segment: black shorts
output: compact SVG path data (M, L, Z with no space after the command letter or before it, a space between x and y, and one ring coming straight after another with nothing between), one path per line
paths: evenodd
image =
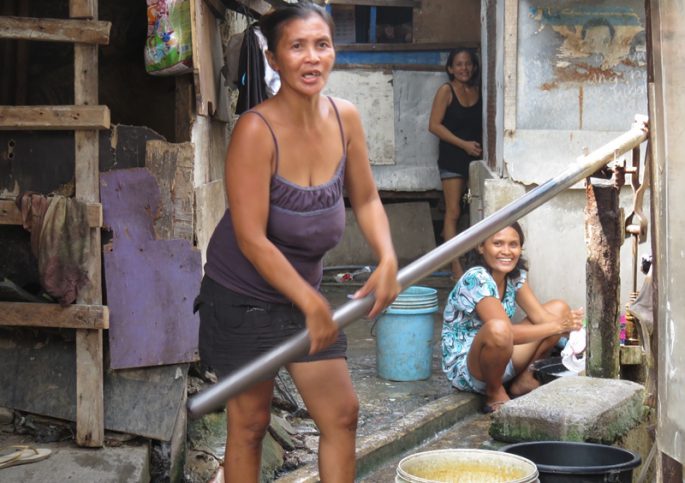
M213 369L219 377L224 377L244 366L306 328L305 317L299 309L291 304L280 304L266 302L239 294L224 287L205 275L202 281L200 293L194 302L194 310L199 310L200 319L199 340L199 351L202 362ZM346 357L347 338L341 330L334 344L315 354L303 356L292 362L306 362Z

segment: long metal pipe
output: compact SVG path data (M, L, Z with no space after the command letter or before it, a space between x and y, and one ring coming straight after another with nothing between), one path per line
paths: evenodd
M647 134L637 125L629 131L589 154L578 158L577 162L559 175L547 181L408 265L398 272L398 281L403 290L419 281L497 232L533 210L566 189L596 172L612 160L646 140ZM230 399L260 380L267 379L282 366L307 353L309 348L308 332L304 330L281 345L266 353L190 399L187 406L190 417L198 417L211 411L219 409ZM341 328L367 314L373 304L373 295L361 299L350 301L334 311L333 320Z

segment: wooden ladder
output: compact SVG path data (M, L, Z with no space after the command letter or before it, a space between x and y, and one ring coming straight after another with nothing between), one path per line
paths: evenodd
M75 142L75 195L77 199L88 204L88 218L91 231L91 256L87 267L89 282L79 293L76 303L65 308L55 304L0 302L0 325L13 326L76 328L76 443L81 446L101 447L104 442L103 347L103 330L109 327L109 315L107 307L102 305L101 243L102 211L99 194L98 130L110 128L110 115L108 107L98 105L98 46L108 44L111 22L98 21L97 0L69 0L69 19L42 19L22 17L0 17L0 39L14 39L38 41L69 42L74 44L74 106L0 106L0 130L74 130ZM0 224L21 224L20 213L13 200L0 200Z

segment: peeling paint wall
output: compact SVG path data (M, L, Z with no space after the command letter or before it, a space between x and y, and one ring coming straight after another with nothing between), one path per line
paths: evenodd
M644 20L644 2L636 0L608 1L597 4L567 0L563 1L519 1L515 129L505 140L503 156L511 177L526 184L540 183L549 173L540 171L540 165L556 173L575 160L585 146L591 150L628 129L635 114L647 114L646 75L646 54Z

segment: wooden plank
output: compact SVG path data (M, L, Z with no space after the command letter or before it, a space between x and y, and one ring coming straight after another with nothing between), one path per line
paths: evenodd
M229 122L231 118L228 90L221 85L221 70L224 64L223 52L217 20L205 0L191 0L191 28L193 55L193 63L196 109L198 113L204 116L211 116L218 120Z
M260 14L258 15L263 15L269 12L273 7L269 2L262 0L237 0L237 2L247 7L251 11Z
M202 261L203 267L206 260L206 249L212 234L214 230L225 213L227 205L224 187L224 183L222 179L218 179L195 188L196 224L195 232L197 240L197 246L203 250L202 255Z
M336 51L344 52L345 51L377 51L381 52L402 51L412 52L413 51L448 51L460 47L480 50L480 43L472 42L446 43L443 42L439 43L432 42L430 43L402 43L390 44L392 43L380 44L371 43L365 44L348 44L336 45ZM444 65L440 66L444 69Z
M193 57L193 69L194 73L197 113L204 116L213 116L218 105L216 79L214 73L214 65L211 48L213 39L216 35L216 19L207 5L203 0L191 0L190 6L191 10L191 25Z
M69 17L74 18L98 19L98 0L71 0L69 3Z
M421 8L421 0L330 0L326 3L334 5L336 4L343 5L360 5L382 7L400 7Z
M76 330L76 386L77 422L76 441L79 446L100 447L104 445L104 419L103 330ZM75 135L75 193L77 199L87 202L99 202L99 140L97 130L76 130ZM77 44L74 47L74 97L76 105L96 105L98 101L98 46ZM89 304L102 304L101 233L99 228L91 228L90 258L87 267L89 282L79 293L77 302ZM70 13L77 13L97 19L97 2L93 0L70 0Z
M85 105L83 106L0 106L0 130L54 130L87 129L110 129L110 112L107 106Z
M194 111L193 80L191 76L176 76L175 79L175 140L178 142L189 142L191 139L191 130L194 117Z
M146 157L145 166L154 176L159 187L161 206L159 216L155 221L155 232L159 240L183 239L192 244L194 239L194 145L190 143L170 143L163 141L148 141L146 148Z
M37 334L27 331L15 335L12 331L5 331L0 337L0 389L0 406L70 421L76 421L76 361L74 357L75 341L56 336L46 336L42 330ZM105 409L105 429L168 442L174 433L174 424L180 409L185 414L183 402L186 391L187 365L167 365L134 370L105 371L104 376L104 397L108 403ZM36 478L7 478L4 470L0 475L0 481L6 482L49 481ZM81 478L77 476L68 481L82 482L96 482L98 478ZM130 481L125 475L115 481ZM57 481L67 481L65 477Z
M289 2L285 0L264 0L271 5L276 8L279 8L288 5Z
M619 360L620 355L619 326L620 250L622 239L621 221L623 217L619 205L618 189L613 186L587 183L586 192L585 225L585 242L587 249L586 272L586 284L587 302L586 306L588 339L587 352L587 374L593 377L618 378L620 373Z
M109 44L109 36L112 22L74 19L47 19L5 16L0 18L0 39L20 39L24 40L79 43L105 45Z
M207 5L210 10L214 15L219 20L223 19L226 9L229 7L220 0L203 0Z
M0 326L18 326L86 329L109 329L109 312L108 307L100 305L92 305L74 304L64 307L57 304L13 302L0 302Z
M4 200L0 199L0 225L21 225L22 223L21 213L14 200ZM103 222L102 207L100 203L89 203L87 207L87 211L88 225L92 228L98 228L103 226Z
M354 71L361 70L365 70L373 72L382 72L390 75L395 70L427 72L444 72L444 66L421 64L337 64L334 70L341 71L345 71L349 70Z
M504 31L505 38L504 43L504 125L505 135L513 133L516 129L517 75L518 49L518 0L505 0ZM495 71L491 75L495 76Z
M77 427L76 442L79 446L92 447L102 447L104 443L104 392L103 369L103 335L102 330L76 330L76 372L77 388L76 392L77 410Z

